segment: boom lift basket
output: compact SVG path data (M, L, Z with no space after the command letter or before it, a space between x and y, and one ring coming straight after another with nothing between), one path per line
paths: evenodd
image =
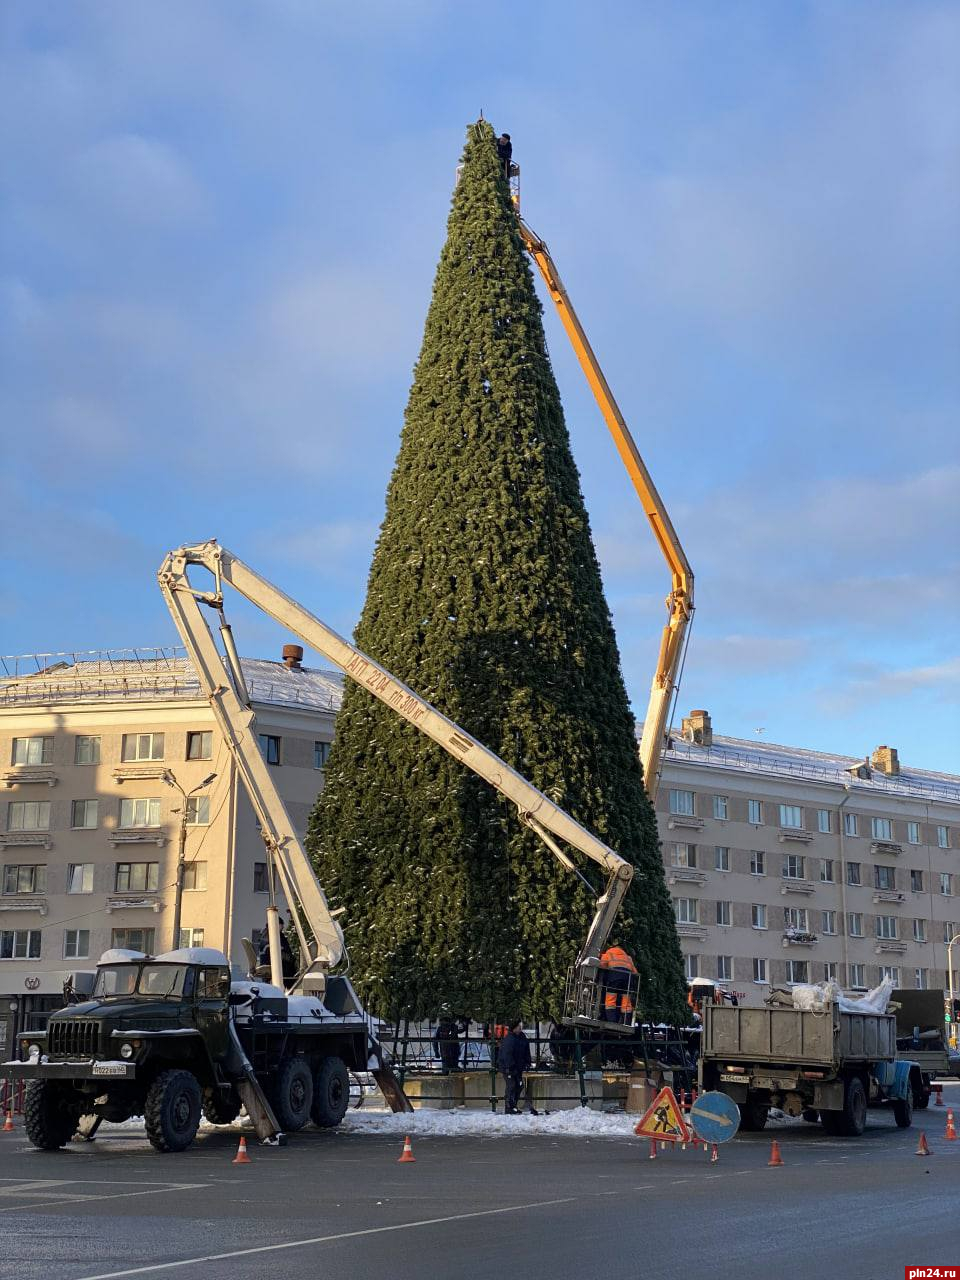
M639 975L625 970L612 970L601 967L596 961L570 967L567 977L563 1023L570 1026L601 1030L611 1035L631 1035L636 1030L636 1013L639 984ZM617 988L609 985L610 973L617 973Z

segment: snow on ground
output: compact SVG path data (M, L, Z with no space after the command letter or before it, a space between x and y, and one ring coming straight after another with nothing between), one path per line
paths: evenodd
M368 1135L390 1134L400 1136L494 1136L525 1135L588 1137L621 1137L630 1135L639 1117L622 1114L605 1114L580 1107L536 1116L527 1114L515 1115L494 1114L488 1111L460 1108L445 1110L422 1109L410 1114L395 1114L362 1110L349 1112L340 1127L351 1134Z

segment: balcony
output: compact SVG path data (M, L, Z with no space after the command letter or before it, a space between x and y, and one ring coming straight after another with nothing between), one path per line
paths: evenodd
M116 894L107 898L106 907L107 912L111 913L118 910L131 909L149 909L156 913L160 911L162 904L155 893L143 893L141 894Z
M668 883L672 884L680 882L699 884L701 885L707 883L707 874L694 868L684 867L671 867L669 870L669 876Z
M815 884L811 881L806 879L794 878L786 876L781 876L781 894L796 893L807 895L812 895L816 890Z
M162 780L169 767L162 762L130 762L117 765L112 770L113 779L119 783L144 780L153 781Z
M10 768L0 773L0 785L4 788L11 788L24 785L37 784L47 785L51 787L57 783L57 776L50 765L23 765Z
M704 819L691 815L670 814L668 820L668 828L672 829L677 828L681 828L702 829L704 825Z
M805 830L792 828L781 828L779 832L779 840L781 843L788 842L793 842L808 843L814 839L814 833Z
M18 847L35 847L49 850L54 846L49 832L0 832L0 853L7 848Z
M677 934L681 938L694 939L702 941L706 940L707 933L705 927L696 923L676 923Z
M876 941L875 954L888 953L906 953L908 945L906 941L895 939L881 939Z
M873 903L890 903L901 904L905 902L906 896L905 892L891 890L878 889L874 891L873 898Z
M872 855L879 856L893 856L902 854L903 850L903 846L899 843L879 840L871 841L870 850Z
M112 846L136 844L154 844L161 847L167 843L167 837L163 828L144 828L135 830L119 830L111 832L108 837L109 842Z
M785 948L791 946L802 946L811 947L817 944L819 939L817 934L789 926L783 932L781 945Z
M42 894L11 894L0 896L0 912L9 911L35 912L43 916L48 915L48 904L46 896Z

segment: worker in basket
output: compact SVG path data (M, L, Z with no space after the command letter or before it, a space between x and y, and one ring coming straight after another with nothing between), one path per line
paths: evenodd
M613 945L605 950L600 958L600 964L603 971L603 984L604 1000L603 1019L608 1022L625 1023L632 1021L634 1008L631 996L632 976L636 976L638 971L630 955L621 947Z

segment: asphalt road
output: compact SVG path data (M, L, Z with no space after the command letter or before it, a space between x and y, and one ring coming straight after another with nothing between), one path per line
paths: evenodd
M814 1125L739 1137L722 1148L716 1165L699 1152L669 1152L649 1161L647 1145L633 1138L420 1138L415 1143L416 1164L399 1165L400 1144L393 1138L305 1131L280 1150L251 1146L251 1165L233 1166L238 1135L220 1131L202 1135L192 1149L177 1156L157 1156L137 1131L104 1130L96 1142L48 1154L31 1149L21 1130L0 1136L0 1276L26 1280L98 1280L122 1276L216 1280L369 1280L476 1280L648 1280L706 1273L721 1280L748 1280L785 1275L802 1280L902 1280L904 1265L960 1266L960 1143L943 1139L946 1110L930 1107L909 1130L898 1130L887 1112L870 1112L870 1127L859 1141L830 1138ZM768 1168L771 1135L780 1141L785 1167ZM914 1155L922 1128L934 1153L927 1159ZM960 1085L944 1091L960 1101Z

